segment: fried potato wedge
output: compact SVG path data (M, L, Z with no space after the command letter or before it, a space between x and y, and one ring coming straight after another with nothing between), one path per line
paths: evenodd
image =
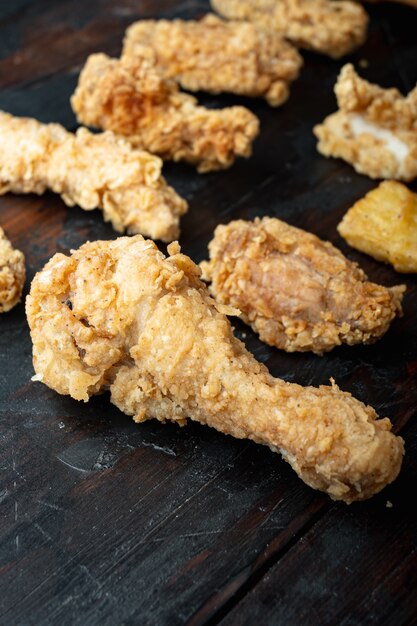
M417 195L413 193L403 184L393 181L385 181L357 202L353 206L345 215L338 227L339 234L353 247L372 256L376 259L391 264L398 272L407 273L417 272Z

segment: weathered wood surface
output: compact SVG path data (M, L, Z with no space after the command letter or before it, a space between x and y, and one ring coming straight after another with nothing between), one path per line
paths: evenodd
M263 102L225 96L200 98L212 107L242 102L261 117L262 129L252 160L239 162L229 171L201 176L185 165L166 165L166 177L191 204L182 224L182 249L200 262L216 225L234 218L272 214L329 239L362 265L372 279L388 284L408 283L403 319L396 321L385 338L374 346L337 349L323 358L310 355L288 355L263 345L245 325L236 323L236 332L274 375L305 384L319 385L334 376L339 385L390 417L405 439L407 452L401 478L370 502L349 507L338 504L304 486L278 455L251 443L234 440L194 424L183 429L150 421L138 427L111 406L106 395L82 405L31 381L31 346L22 304L0 319L0 624L8 624L240 624L412 624L417 622L417 521L414 506L417 471L417 428L414 417L417 400L416 279L397 275L392 269L346 247L334 228L349 205L376 184L339 161L327 160L316 154L312 126L335 107L332 88L341 63L305 53L305 66L287 105L274 111ZM44 121L57 121L74 130L76 124L68 100L87 54L100 50L117 55L125 27L138 17L196 17L208 11L208 1L140 0L61 0L16 0L0 4L0 108L16 114L34 116ZM56 195L0 198L0 221L15 244L26 253L29 281L55 251L67 251L89 239L116 237L100 214L66 208ZM417 11L400 6L369 6L372 19L368 43L350 59L356 64L365 58L370 65L361 72L372 80L408 91L417 81Z

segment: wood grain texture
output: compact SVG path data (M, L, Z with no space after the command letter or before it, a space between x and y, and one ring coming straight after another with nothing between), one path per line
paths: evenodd
M388 285L407 282L404 317L396 321L386 336L374 346L341 347L322 358L307 354L286 354L262 344L249 328L235 320L236 333L273 374L298 383L319 385L334 376L339 385L390 417L407 442L404 469L398 481L370 502L348 507L336 504L305 486L277 455L255 444L237 441L194 424L183 428L151 422L137 426L110 404L107 394L79 404L32 381L31 346L22 304L0 318L0 623L9 625L46 624L252 624L411 624L417 621L417 520L412 506L416 479L417 331L415 323L417 292L415 276L400 276L391 269L349 248L338 235L335 227L348 207L376 184L340 161L323 159L316 151L311 127L336 107L332 88L342 63L305 53L305 65L286 105L274 111L261 101L201 94L201 102L214 107L243 103L261 118L262 130L253 157L224 172L200 175L185 165L169 164L163 167L168 180L191 204L182 224L181 246L196 262L204 259L215 225L232 219L274 215L331 241L365 269L371 279ZM86 55L97 50L118 55L125 27L138 17L199 17L210 8L207 0L121 0L116 3L106 0L18 0L0 5L0 107L13 113L61 123L71 130L77 126L68 102ZM0 221L15 245L26 253L28 276L25 294L32 277L55 251L66 252L89 239L113 239L116 235L98 213L66 208L56 195L0 197ZM371 6L371 33L365 46L349 59L356 64L366 58L369 67L359 70L368 79L407 91L417 82L417 11L399 6Z
M417 555L417 513L414 502L410 500L412 485L417 467L417 427L415 423L404 432L408 446L408 456L400 478L396 484L385 491L386 502L367 503L360 507L335 506L284 555L267 573L262 580L222 622L222 626L237 624L241 626L255 623L259 620L264 624L340 624L344 626L360 624L414 624L416 619Z

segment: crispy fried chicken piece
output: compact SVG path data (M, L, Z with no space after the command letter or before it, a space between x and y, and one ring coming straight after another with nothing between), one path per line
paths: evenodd
M403 454L403 440L391 434L389 418L379 420L374 410L335 387L305 388L273 378L234 336L225 313L231 309L215 303L199 278L199 268L172 243L169 247L169 258L165 258L152 242L136 237L86 243L70 256L57 253L34 279L27 302L27 314L31 331L36 378L60 393L86 401L94 394L109 388L112 402L138 422L151 418L184 424L188 418L239 438L248 438L280 452L306 483L346 502L368 498L392 481L398 474Z
M348 54L364 43L367 34L368 16L362 6L349 0L211 0L212 7L223 16L230 19L246 20L267 29L271 29L276 33L287 38L297 46L325 54L336 59Z
M184 160L197 166L199 173L229 167L234 161L236 156L250 156L252 142L259 132L259 119L245 108L237 106L219 110L210 110L198 105L195 98L180 92L177 82L163 78L156 66L155 54L151 48L137 47L135 57L125 57L119 60L111 59L104 54L95 54L90 56L80 76L78 87L71 99L73 109L81 123L112 131L125 137L135 148L143 148L166 159L177 161Z
M201 21L165 20L142 20L131 25L126 32L123 51L124 57L136 57L138 46L140 51L143 45L150 46L155 52L158 68L165 78L174 78L184 88L191 91L203 90L214 93L229 92L251 97L265 97L270 105L278 106L284 103L289 95L289 83L297 78L303 61L295 48L273 32L245 22L227 22L209 13Z
M204 279L212 282L210 291L219 303L235 307L241 311L242 317L266 343L288 351L312 351L320 355L343 343L350 345L374 342L385 333L394 317L401 312L401 302L405 286L387 288L367 281L366 275L356 264L349 261L330 243L275 218L258 218L253 222L239 220L217 227L214 238L209 245L210 261L201 264Z
M350 63L342 68L335 87L335 92L340 110L327 117L322 124L316 126L313 131L319 140L318 151L325 156L340 157L352 165L356 171L372 178L388 178L409 181L417 177L417 86L404 98L396 88L384 89L359 77Z
M110 221L115 229L120 232L126 229L131 233L142 233L155 239L171 241L179 236L179 218L187 209L187 205L165 181L161 174L162 161L149 153L133 149L128 143L109 132L100 134L91 134L87 129L79 128L75 135L67 131L59 124L43 124L31 118L18 118L0 111L0 134L1 140L0 163L0 195L7 192L43 194L48 188L59 194L68 206L78 205L85 210L102 208L105 221Z
M13 248L11 243L7 238L2 228L0 226L0 313L6 312L13 308L20 300L25 280L25 264L24 256L22 252Z

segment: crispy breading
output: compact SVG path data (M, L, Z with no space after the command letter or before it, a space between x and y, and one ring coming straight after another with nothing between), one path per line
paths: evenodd
M367 33L368 15L359 3L347 0L211 0L212 7L220 14L228 19L246 20L286 37L297 46L325 54L336 59L350 53L365 42Z
M388 418L378 419L374 410L338 389L337 385L305 388L272 377L235 336L225 313L234 313L231 309L215 303L199 278L200 270L174 243L168 247L169 258L165 258L151 241L136 237L86 243L68 257L57 253L35 277L27 301L27 314L31 332L36 378L60 393L85 402L94 394L109 388L112 402L138 422L151 418L185 424L188 418L239 438L248 438L280 452L306 483L346 502L368 498L395 479L400 469L403 453L403 441L390 432L391 424Z
M314 132L319 141L317 148L324 156L340 157L352 165L357 172L365 174L372 178L388 178L409 181L417 177L417 86L405 98L396 88L384 89L359 77L350 63L341 69L335 88L339 111L327 117L322 124L315 126Z
M86 128L81 128L74 134L67 131L59 124L43 124L33 119L16 117L0 111L0 134L1 140L0 163L0 195L7 192L43 194L48 188L59 194L68 206L78 205L86 211L101 207L105 221L110 221L115 229L120 232L127 229L131 233L142 233L155 239L171 241L179 236L179 217L187 211L187 204L165 181L161 174L162 160L146 152L132 149L128 142L116 137L113 133L92 134Z
M252 143L259 130L259 119L244 107L236 106L219 110L210 110L198 105L194 97L180 92L176 82L162 77L156 66L155 54L150 47L137 47L134 58L111 59L105 54L91 55L81 73L77 89L71 99L73 109L81 123L112 131L125 137L135 148L143 148L166 159L177 161L184 160L197 166L199 172L204 172L229 167L234 161L236 156L250 156Z
M417 272L417 195L413 193L403 184L393 181L383 181L377 188L372 190L363 198L357 201L347 212L338 226L338 230L341 236L353 247L372 256L377 259L393 265L398 272Z
M295 48L273 32L245 22L227 22L209 13L201 21L165 20L144 20L136 22L128 28L124 41L123 56L128 57L135 57L139 46L139 54L143 45L151 47L155 52L158 68L166 78L174 78L184 88L191 91L203 90L214 93L229 92L252 97L265 97L270 105L278 106L284 103L289 95L289 83L297 78L303 61Z
M6 312L13 308L20 300L25 280L25 260L22 252L14 248L6 236L2 228L0 226L0 313Z
M368 281L366 275L356 264L349 261L329 242L324 242L312 234L291 226L275 218L258 218L253 222L239 220L218 226L209 247L210 261L201 263L204 280L211 281L210 291L218 302L235 307L241 311L242 317L266 343L288 351L312 351L320 355L343 343L350 345L374 342L386 332L395 316L401 314L401 302L405 286L387 288Z

